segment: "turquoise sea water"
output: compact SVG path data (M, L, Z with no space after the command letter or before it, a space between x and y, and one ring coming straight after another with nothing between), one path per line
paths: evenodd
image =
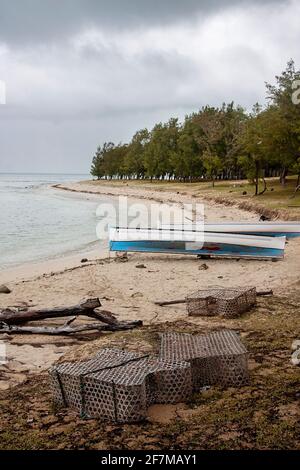
M55 258L91 247L96 243L96 209L99 203L99 199L84 197L52 188L52 184L90 179L90 175L10 174L0 174L0 270L27 262Z

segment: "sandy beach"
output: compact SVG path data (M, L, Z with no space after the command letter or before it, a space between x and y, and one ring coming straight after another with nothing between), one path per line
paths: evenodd
M223 327L237 329L246 339L254 331L261 331L272 336L278 325L285 321L276 311L282 297L296 302L300 288L300 239L288 241L285 259L277 262L254 260L215 259L201 260L195 257L141 254L128 254L128 261L96 250L85 254L89 262L81 263L82 253L57 260L24 266L0 273L0 284L5 284L13 291L8 295L0 295L0 307L20 306L24 305L36 308L76 304L84 297L99 297L104 308L115 313L120 320L143 320L144 326L140 334L138 330L126 333L83 335L79 337L53 337L45 336L1 335L7 346L8 363L0 367L0 391L25 383L28 379L44 372L59 359L81 359L90 356L97 349L109 344L141 350L152 350L153 344L147 338L147 332L153 328L158 331L168 328L181 329L185 324L189 330L200 332ZM155 301L183 298L191 291L216 285L225 287L242 286L255 286L260 289L274 289L276 308L272 309L271 299L261 299L257 310L234 320L188 317L184 305L161 308L154 304ZM122 194L141 199L149 199L157 201L182 203L190 200L189 196L170 192L105 185L84 182L62 187L68 190L108 194L113 197ZM258 220L258 215L231 207L204 201L205 205L206 220ZM286 323L289 333L285 338L284 360L287 367L290 344L297 334L291 326L293 322L290 316ZM63 319L54 324L65 323Z
M11 295L0 295L0 307L21 306L24 302L33 307L49 307L77 304L83 297L98 297L103 300L104 307L116 313L121 320L141 320L146 324L186 319L186 312L183 306L161 309L153 304L158 300L170 300L183 297L198 288L217 285L226 287L251 285L264 289L272 288L278 294L292 290L299 280L300 252L300 240L296 239L288 243L285 259L276 263L269 261L211 259L205 262L208 269L200 269L204 262L194 257L142 254L129 254L127 262L119 262L118 258L113 254L95 249L84 254L90 261L81 264L83 253L55 260L31 264L0 272L0 284L6 284L12 291ZM7 388L9 384L24 379L23 375L15 375L14 372L25 371L35 372L46 369L69 348L72 339L63 340L67 346L61 346L62 339L57 340L48 337L34 336L27 337L16 336L7 338L9 364L0 383L0 388ZM86 193L90 191L94 194L105 194L114 197L125 194L135 199L143 199L168 203L187 203L191 200L188 195L129 187L123 184L122 186L97 185L87 182L79 182L60 187L66 190ZM257 220L257 215L232 207L228 207L199 200L205 204L205 219L212 220ZM208 322L198 319L189 319L200 326ZM37 351L32 344L41 346ZM10 375L12 371L12 380L7 381ZM142 269L137 265L145 265ZM54 347L58 341L60 346Z
M232 458L230 450L255 450L245 459L271 459L255 451L285 450L282 460L287 465L288 450L300 450L300 52L300 0L150 1L90 0L0 0L0 445L0 451L9 450L7 460L11 464L15 451L23 450L22 459L44 458L40 451L87 451L66 453L68 460L95 459L95 464L133 468L143 464L194 465ZM47 452L46 458L61 460L60 452Z

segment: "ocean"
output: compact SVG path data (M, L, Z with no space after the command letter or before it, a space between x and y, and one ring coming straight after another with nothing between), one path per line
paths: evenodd
M97 217L96 210L100 200L93 197L85 197L50 187L55 183L70 182L90 179L90 175L18 174L0 174L0 270L20 265L24 263L56 258L96 246L97 241L96 232Z

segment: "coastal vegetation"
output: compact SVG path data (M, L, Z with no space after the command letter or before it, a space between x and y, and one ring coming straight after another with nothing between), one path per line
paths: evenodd
M290 60L282 74L276 77L275 84L266 84L267 93L265 106L256 103L250 113L233 102L218 107L206 106L199 111L186 116L182 124L177 118L170 118L168 122L156 124L152 130L145 129L137 130L130 143L119 143L107 142L98 147L92 161L91 174L98 179L145 180L160 180L184 182L210 181L212 186L221 181L247 179L253 185L254 195L263 195L268 189L268 178L278 178L282 187L285 187L288 174L296 175L293 192L300 190L300 104L296 104L292 98L295 93L295 83L300 83L300 70L296 70L294 61Z

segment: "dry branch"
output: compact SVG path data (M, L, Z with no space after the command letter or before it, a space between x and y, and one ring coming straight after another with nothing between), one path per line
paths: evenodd
M162 306L174 305L178 304L182 304L186 303L186 299L178 299L180 300L166 301L161 301L155 302L155 305Z
M82 301L77 305L69 307L59 307L51 309L32 310L24 311L15 311L11 309L0 310L0 322L4 322L9 325L15 325L22 324L27 322L40 321L45 319L58 318L70 316L86 316L100 321L107 324L113 325L118 324L117 318L110 312L102 310L98 310L101 305L99 298L92 298L90 299L86 299Z
M107 331L119 331L133 329L139 326L143 326L141 321L125 322L120 322L116 325L104 325L100 323L93 323L81 325L74 327L69 326L76 318L76 317L67 321L63 326L59 327L44 327L40 326L36 327L26 326L19 326L9 325L3 322L0 323L0 333L15 334L37 334L58 336L61 335L71 335L84 332L97 330L102 332Z
M183 304L187 302L187 300L185 299L177 299L179 300L165 301L159 301L155 302L155 305L162 306L167 306L172 305ZM265 291L257 291L257 296L266 296L273 295L273 291L271 290L267 290Z
M269 296L273 295L273 290L267 290L265 291L259 291L257 292L257 296Z

